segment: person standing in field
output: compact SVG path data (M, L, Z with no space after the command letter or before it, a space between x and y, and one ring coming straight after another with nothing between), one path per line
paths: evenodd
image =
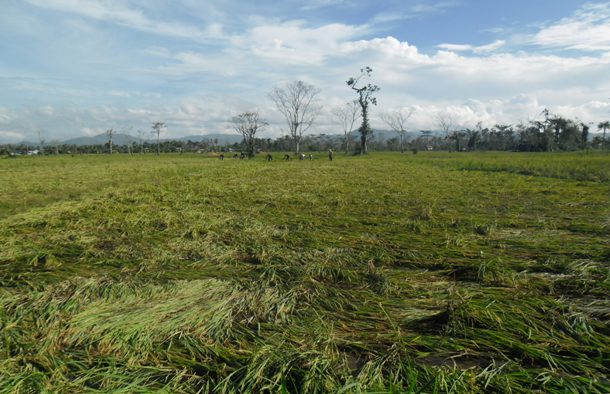
M328 153L328 157L331 162L333 159L333 153L332 149L329 149Z

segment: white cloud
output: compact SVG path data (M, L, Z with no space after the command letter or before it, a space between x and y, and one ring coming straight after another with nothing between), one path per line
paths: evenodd
M368 29L364 26L354 26L336 23L323 25L318 27L309 27L302 19L279 23L268 23L256 26L243 33L227 37L232 46L216 53L202 53L190 51L173 53L164 48L148 48L146 53L163 58L168 58L173 61L161 67L159 71L172 75L183 75L195 73L210 73L219 74L226 77L237 78L241 75L256 74L258 79L269 67L276 68L280 67L285 68L296 66L303 67L324 67L329 59L337 55L345 43L364 34Z
M414 46L391 37L386 38L345 42L335 58L344 67L356 65L358 59L366 59L371 66L378 71L375 78L384 91L400 90L410 95L424 99L435 99L439 101L455 98L480 98L503 97L532 92L541 89L553 89L558 92L571 87L579 87L583 89L592 89L596 87L610 88L610 80L602 77L610 72L610 55L581 57L563 57L555 55L517 54L505 53L482 56L464 56L451 51L440 51L431 55L423 54ZM570 100L569 96L562 99Z
M544 27L536 34L530 38L530 42L537 45L545 47L558 48L587 51L610 51L610 3L591 3L585 5L571 17L562 19L559 22L550 24Z
M408 123L407 129L411 131L426 130L436 130L440 128L437 121L437 114L449 114L454 120L454 128L473 128L479 121L486 127L490 127L496 124L514 124L527 121L536 118L544 108L535 96L521 95L502 100L498 99L484 101L473 99L469 99L462 102L443 105L432 103L416 104L408 107L414 110L413 114ZM377 120L377 127L383 127L382 123Z
M1 107L0 105L0 124L4 124L9 122L11 119L11 111L7 108Z
M301 7L302 10L308 11L334 6L346 5L350 5L353 3L349 0L310 0L305 2L308 3Z
M456 52L467 51L477 53L481 53L492 52L504 46L507 41L501 40L497 40L492 43L484 45L479 46L475 46L468 44L450 44L446 43L437 45L437 48Z
M104 133L105 129L101 127L95 128L85 127L83 127L79 130L86 136L95 136Z
M428 13L434 13L442 11L446 9L455 7L455 6L459 5L459 1L439 1L434 3L430 2L423 2L418 4L411 7L411 11L421 14Z
M352 25L341 23L315 24L302 20L273 20L254 17L244 32L226 33L221 25L209 26L202 34L222 36L222 43L210 50L207 45L193 44L189 36L188 45L172 46L161 40L149 41L135 52L146 57L145 61L136 64L117 77L121 81L138 80L139 86L110 85L94 91L98 99L88 103L82 101L84 87L73 94L71 81L10 78L12 84L37 96L56 91L58 97L77 97L71 101L50 101L50 106L40 99L28 109L0 108L1 129L21 133L35 139L35 130L43 129L59 138L101 132L110 127L149 130L152 120L163 120L169 125L166 137L211 132L231 132L227 119L242 111L257 109L271 122L267 135L280 135L282 122L266 95L273 86L291 80L302 79L323 89L321 97L326 108L354 99L354 93L344 84L347 78L356 74L361 67L370 66L374 69L372 82L380 85L379 106L371 110L373 126L384 127L376 116L389 108L409 106L417 109L410 122L415 129L435 129L434 113L450 111L464 127L471 127L479 121L489 126L495 123L513 123L535 118L544 107L565 116L576 116L587 121L606 120L610 108L604 104L610 90L610 53L589 53L585 55L543 54L532 52L508 52L502 40L479 46L468 44L439 44L439 50L425 53L412 43L392 37L375 37L371 25ZM100 2L89 0L54 0L43 3L48 7L69 11L78 6L80 15L127 25L146 32L156 21L116 1ZM333 132L327 110L315 132ZM541 29L540 36L553 27L570 24L567 19ZM598 48L610 35L606 35L590 42ZM572 44L583 41L587 33L578 33ZM585 9L570 20L582 19L591 7ZM422 7L416 11L432 12L431 8ZM147 89L164 92L163 98ZM42 5L42 0L27 0ZM124 7L128 13L117 15ZM589 29L581 23L579 29Z
M55 112L55 110L52 106L48 105L47 105L40 108L39 109L40 113L47 116L53 116Z
M570 118L577 118L585 122L589 122L597 118L591 114L610 114L610 102L594 101L589 101L576 106L572 105L558 105L553 108L554 112ZM597 124L599 120L608 120L609 116L608 115L604 118L598 118L598 121L592 122Z
M375 15L369 22L372 25L381 25L392 22L419 18L425 15L441 13L448 9L455 7L460 3L457 1L440 1L433 3L430 2L426 3L423 2L409 7L404 11L382 12Z
M156 47L151 47L143 49L142 52L149 55L159 57L166 58L170 58L171 56L171 52L166 48L155 46Z
M115 105L101 105L86 107L68 105L57 108L41 108L13 110L13 119L8 121L0 133L0 142L17 142L24 139L37 140L37 131L41 130L48 139L65 139L83 135L91 136L103 133L107 129L112 128L122 133L131 128L133 136L139 129L148 135L153 121L164 121L168 126L165 134L167 138L188 135L210 133L232 133L228 121L231 116L247 110L258 109L256 102L242 99L238 97L209 99L209 97L188 97L171 104L161 104L138 107ZM261 112L266 116L266 108L261 108Z
M146 99L160 99L162 94L154 92L142 92L134 90L129 91L121 90L112 90L108 92L108 95L117 98L122 98L129 99L127 98Z
M42 8L50 9L63 12L71 13L93 19L113 23L149 33L184 38L196 39L211 38L218 39L222 34L222 29L220 25L216 24L211 24L208 28L203 30L187 24L181 23L173 23L162 20L154 20L148 17L140 10L127 6L125 2L113 0L109 1L89 0L26 0L29 4Z
M294 59L257 57L253 43L274 39L274 34L252 35L252 41L243 38L240 49L221 53L211 60L194 52L169 55L168 60L177 61L191 70L172 69L174 78L182 71L218 74L218 67L230 68L238 55L251 60L244 65L235 67L231 79L246 79L238 94L216 94L203 84L199 95L144 105L103 105L86 108L68 106L61 108L45 107L13 113L7 125L12 130L30 130L31 138L35 138L34 130L45 129L61 138L67 138L79 133L92 134L110 127L149 130L152 120L161 119L168 124L166 137L217 132L232 133L228 119L239 112L257 109L271 124L265 135L276 136L281 134L282 121L265 95L278 82L302 78L322 88L322 101L329 107L355 98L344 82L350 76L354 75L362 65L360 59L365 58L374 70L372 82L380 85L379 106L371 109L373 127L385 128L377 116L386 109L408 105L417 109L409 125L410 130L436 129L435 114L445 110L453 113L460 127L472 127L479 121L488 126L498 123L514 123L536 118L544 107L565 116L575 116L588 121L598 121L607 117L609 107L599 104L610 87L610 81L602 77L610 72L610 55L595 57L566 58L555 55L489 54L483 57L462 55L449 51L439 51L430 55L422 53L414 46L391 37L351 41L350 35L339 32L337 37L329 37L326 49L322 48L316 64L306 67L304 76L294 72ZM298 34L301 24L290 25L291 34L285 34L288 46L308 39ZM332 122L328 114L319 118L319 125L313 132L333 132Z
M109 92L111 96L120 97L131 97L131 95L129 92L116 90L113 90Z
M547 107L552 113L566 117L596 124L590 120L600 119L600 115L610 112L610 102L592 101L586 102L576 106L570 105L549 105L540 101L536 95L519 95L505 99L483 100L470 99L460 103L441 105L433 103L412 105L407 107L415 111L407 124L407 130L414 131L434 129L438 130L437 115L447 113L454 119L454 128L474 128L478 122L482 122L484 127L491 127L497 124L513 124L526 123L532 120L541 119L541 112ZM377 116L373 124L378 128L387 128Z
M0 141L4 141L6 143L16 143L20 142L24 140L24 135L21 133L15 131L1 130L0 131Z
M251 45L251 50L253 54L267 61L297 64L323 65L326 59L331 56L341 43L362 33L362 28L355 27L342 24L330 24L315 28L306 27L304 21L296 21L274 26L262 26L252 29L248 34L247 40Z

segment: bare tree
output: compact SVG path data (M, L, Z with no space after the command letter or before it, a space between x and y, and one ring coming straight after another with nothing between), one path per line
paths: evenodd
M354 125L360 116L361 115L359 109L357 101L351 101L342 106L334 108L332 112L335 119L341 126L344 133L344 142L345 152L347 155L349 150L350 136L351 132L353 131Z
M253 157L255 150L255 139L256 133L268 124L264 119L260 118L258 112L246 112L233 117L230 121L233 123L233 129L243 137L245 146L249 157Z
M407 132L406 127L407 121L412 115L414 111L413 109L405 109L401 108L397 109L390 113L382 113L381 118L389 127L399 135L400 141L400 147L401 153L404 153L404 138Z
M53 141L52 139L53 148L54 146L54 151L55 155L58 155L59 153L59 149L60 141L58 139L54 139Z
M128 154L132 155L132 148L133 142L131 136L131 131L133 127L131 126L130 126L124 130L124 134L126 135L127 142L127 146Z
M361 108L362 123L359 130L361 139L360 154L365 154L368 152L367 145L368 140L372 134L368 119L368 114L369 104L377 105L377 99L372 95L381 89L377 85L367 84L358 88L359 83L363 77L370 77L373 70L368 66L360 70L361 74L357 78L351 77L346 81L347 85L358 94L358 102Z
M448 136L450 131L455 127L456 120L455 117L447 112L439 112L436 116L436 122L439 127L444 133L446 138Z
M458 143L459 139L455 131L451 132L455 127L456 121L455 117L451 114L445 111L437 113L436 118L437 125L440 127L443 132L446 139L452 139L456 140L456 144ZM451 152L451 145L450 143L449 148Z
M311 127L320 111L321 107L316 103L316 97L321 91L312 85L299 80L289 83L284 87L276 87L269 95L276 105L277 108L286 120L294 146L296 154L300 153L300 144L304 133Z
M137 131L140 148L140 154L143 154L144 150L144 140L143 135L144 137L144 133L142 130L138 129Z
M39 146L39 151L42 156L44 153L44 146L45 142L44 135L42 130L38 130Z
M111 127L111 129L106 130L106 134L108 138L109 150L109 154L111 154L112 156L113 150L113 137L114 131Z
M162 129L166 126L164 122L154 122L152 125L152 134L156 134L157 140L157 155L160 155L160 134Z

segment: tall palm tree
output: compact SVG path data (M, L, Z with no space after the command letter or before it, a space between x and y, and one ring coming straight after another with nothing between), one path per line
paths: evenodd
M606 130L610 129L610 121L603 121L605 122L601 122L597 125L598 129L599 131L599 129L603 130L602 145L605 149L606 139Z

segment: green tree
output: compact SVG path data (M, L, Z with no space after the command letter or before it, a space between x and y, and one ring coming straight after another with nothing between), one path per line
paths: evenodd
M475 129L470 129L468 128L464 131L468 139L467 146L469 151L474 151L477 149L477 145L480 139L481 133L481 128Z
M588 145L589 127L589 126L584 123L581 122L581 147L582 149L586 149Z
M606 132L609 128L610 130L610 121L603 121L605 122L600 122L597 126L599 130L603 130L602 143L602 147L605 148L606 142Z
M464 138L467 134L465 131L461 130L456 130L452 132L451 131L448 137L448 140L453 141L454 141L455 145L455 150L456 152L460 152L462 148L461 143L462 138Z
M558 124L553 120L553 116L548 109L545 108L541 113L544 117L544 120L540 121L533 121L532 124L539 129L540 133L540 145L543 151L552 151L554 146L554 142L556 139L556 131Z
M361 108L362 123L360 129L359 128L361 141L360 148L360 154L368 154L367 146L367 142L373 132L370 127L368 118L369 114L369 104L377 105L377 100L374 94L381 89L377 85L369 84L359 86L361 79L365 77L370 78L373 70L368 66L360 70L361 72L357 78L351 77L346 81L347 85L358 94L358 102Z

